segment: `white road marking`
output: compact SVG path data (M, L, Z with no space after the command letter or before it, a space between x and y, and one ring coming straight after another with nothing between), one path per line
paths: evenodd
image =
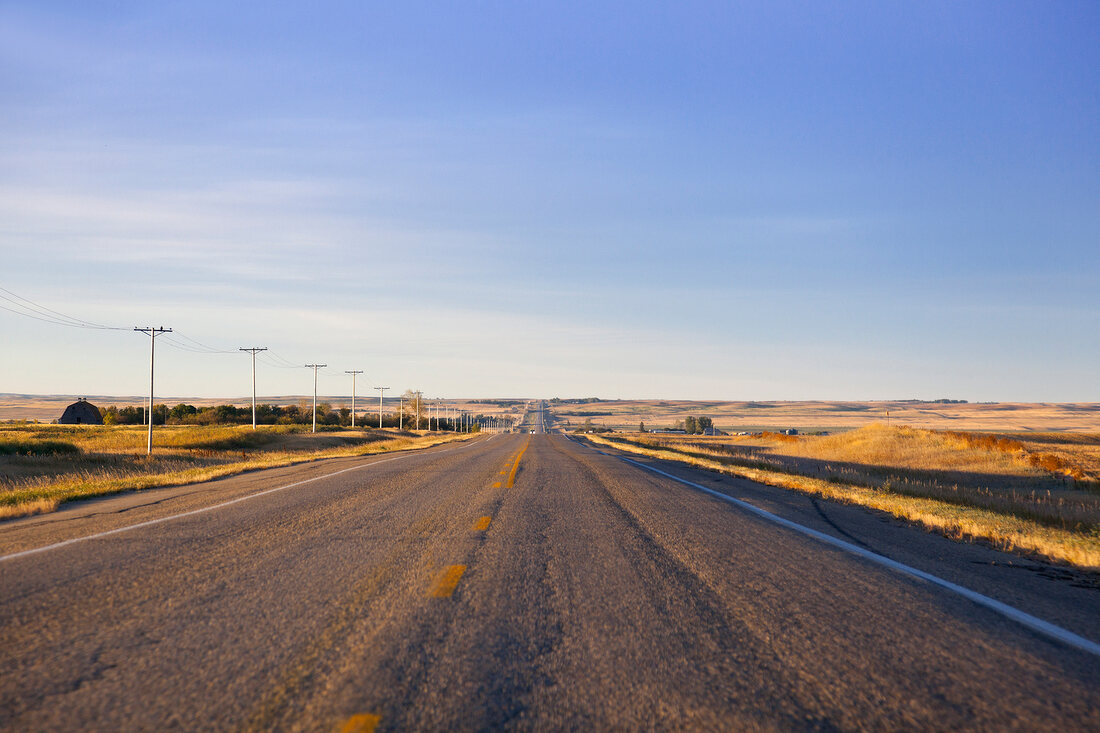
M413 452L348 468L240 497L213 505L177 514L146 521L85 536L70 539L48 545L21 551L0 557L0 562L11 560L44 552L80 542L96 539L211 511L252 499L352 471L363 469L421 454L416 452ZM482 441L475 441L464 445L435 452L435 455L468 448Z
M939 577L776 515L733 497L623 456L611 456L648 471L661 475L737 506L759 517L810 537L905 575L919 579L959 595L1039 633L1085 652L1100 657L1100 644L999 601Z

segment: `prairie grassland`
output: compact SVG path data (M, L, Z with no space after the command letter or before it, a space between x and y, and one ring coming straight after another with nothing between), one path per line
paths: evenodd
M873 425L839 435L798 437L766 433L741 437L710 437L639 434L585 437L634 452L680 461L764 483L802 491L886 511L957 538L980 538L1004 549L1040 554L1055 560L1098 570L1100 563L1100 434L1046 434L1008 437Z
M182 426L156 427L154 434L154 454L146 456L146 429L140 426L81 426L0 424L0 519L53 511L63 502L127 491L197 482L252 470L327 458L353 456L427 447L467 436L369 430L344 430L314 434L296 426L266 426L254 432L250 426L216 427Z
M802 432L850 430L887 420L894 424L945 430L998 432L1062 431L1081 432L1100 432L1100 403L944 403L909 400L879 401L753 401L601 400L582 404L564 403L549 405L558 425L567 429L577 428L590 419L593 425L633 432L643 420L648 428L671 427L689 415L710 417L716 427L726 431L796 429Z

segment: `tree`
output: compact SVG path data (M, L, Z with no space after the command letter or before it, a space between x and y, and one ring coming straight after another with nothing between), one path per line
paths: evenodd
M645 421L640 421L639 425L638 432L643 433L647 432L644 422Z
M144 421L144 408L130 406L126 406L118 410L116 420L117 424L142 424Z
M705 433L713 428L713 423L711 418L706 416L702 416L697 418L697 422L698 426L700 432Z
M417 390L407 389L402 396L404 401L405 428L410 429L417 429L417 424L422 429L427 427L427 420L424 414L426 410L426 405L423 399L418 399L418 395Z
M192 405L181 403L179 403L170 410L169 416L178 422L181 422L190 416L197 414L198 410Z
M684 429L687 434L695 434L698 432L697 419L693 416L688 416L684 418Z

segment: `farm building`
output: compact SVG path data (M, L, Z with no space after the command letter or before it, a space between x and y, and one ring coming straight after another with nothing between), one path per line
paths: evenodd
M90 403L85 398L80 398L78 401L71 404L66 408L62 416L58 421L59 424L76 424L103 425L103 420L100 411L96 406Z

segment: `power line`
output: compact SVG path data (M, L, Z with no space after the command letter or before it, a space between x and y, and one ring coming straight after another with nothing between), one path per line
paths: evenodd
M72 316L42 305L0 286L0 310L41 322L74 328L98 330L130 331L128 327L111 326ZM237 351L215 347L169 328L135 327L131 330L149 334L154 345L156 336L161 336L165 346L183 352L197 354L233 354ZM253 373L257 357L268 366L284 369L302 369L300 364L265 348L252 350ZM329 368L327 364L308 365L314 368L315 383L314 398L314 412L316 414L317 384L319 374L336 379L342 378L334 371L318 371ZM153 402L152 368L154 346L151 346L151 382L149 406L150 421L150 432L148 449L151 453L151 417ZM316 415L314 414L314 431L316 426ZM353 404L355 399L353 378ZM238 351L250 351L250 349L239 349ZM254 382L254 400L255 404L255 386ZM257 355L258 351L266 352Z
M40 317L21 311L15 310L6 306L0 305L0 310L4 310L18 315L39 321L49 323L56 325L70 326L74 326L75 324L57 320Z
M0 286L0 291L9 295L0 294L0 298L14 307L0 305L0 309L25 317L58 325L79 328L99 330L129 330L128 328L108 326L77 318L47 308L14 293Z
M285 358L275 352L269 350L266 355L270 357L274 361L270 361L271 365L283 368L291 368L296 369L301 368L300 362L296 362Z
M180 351L197 354L202 354L219 353L221 352L211 352L204 349L196 348L167 336L163 340L166 346Z
M303 368L298 364L282 364L269 358L265 358L265 355L261 354L259 358L262 363L275 368L286 369L298 369Z
M178 337L190 342L193 346L205 351L207 353L233 354L236 351L225 349L221 349L207 345L177 331L173 334L173 338Z

